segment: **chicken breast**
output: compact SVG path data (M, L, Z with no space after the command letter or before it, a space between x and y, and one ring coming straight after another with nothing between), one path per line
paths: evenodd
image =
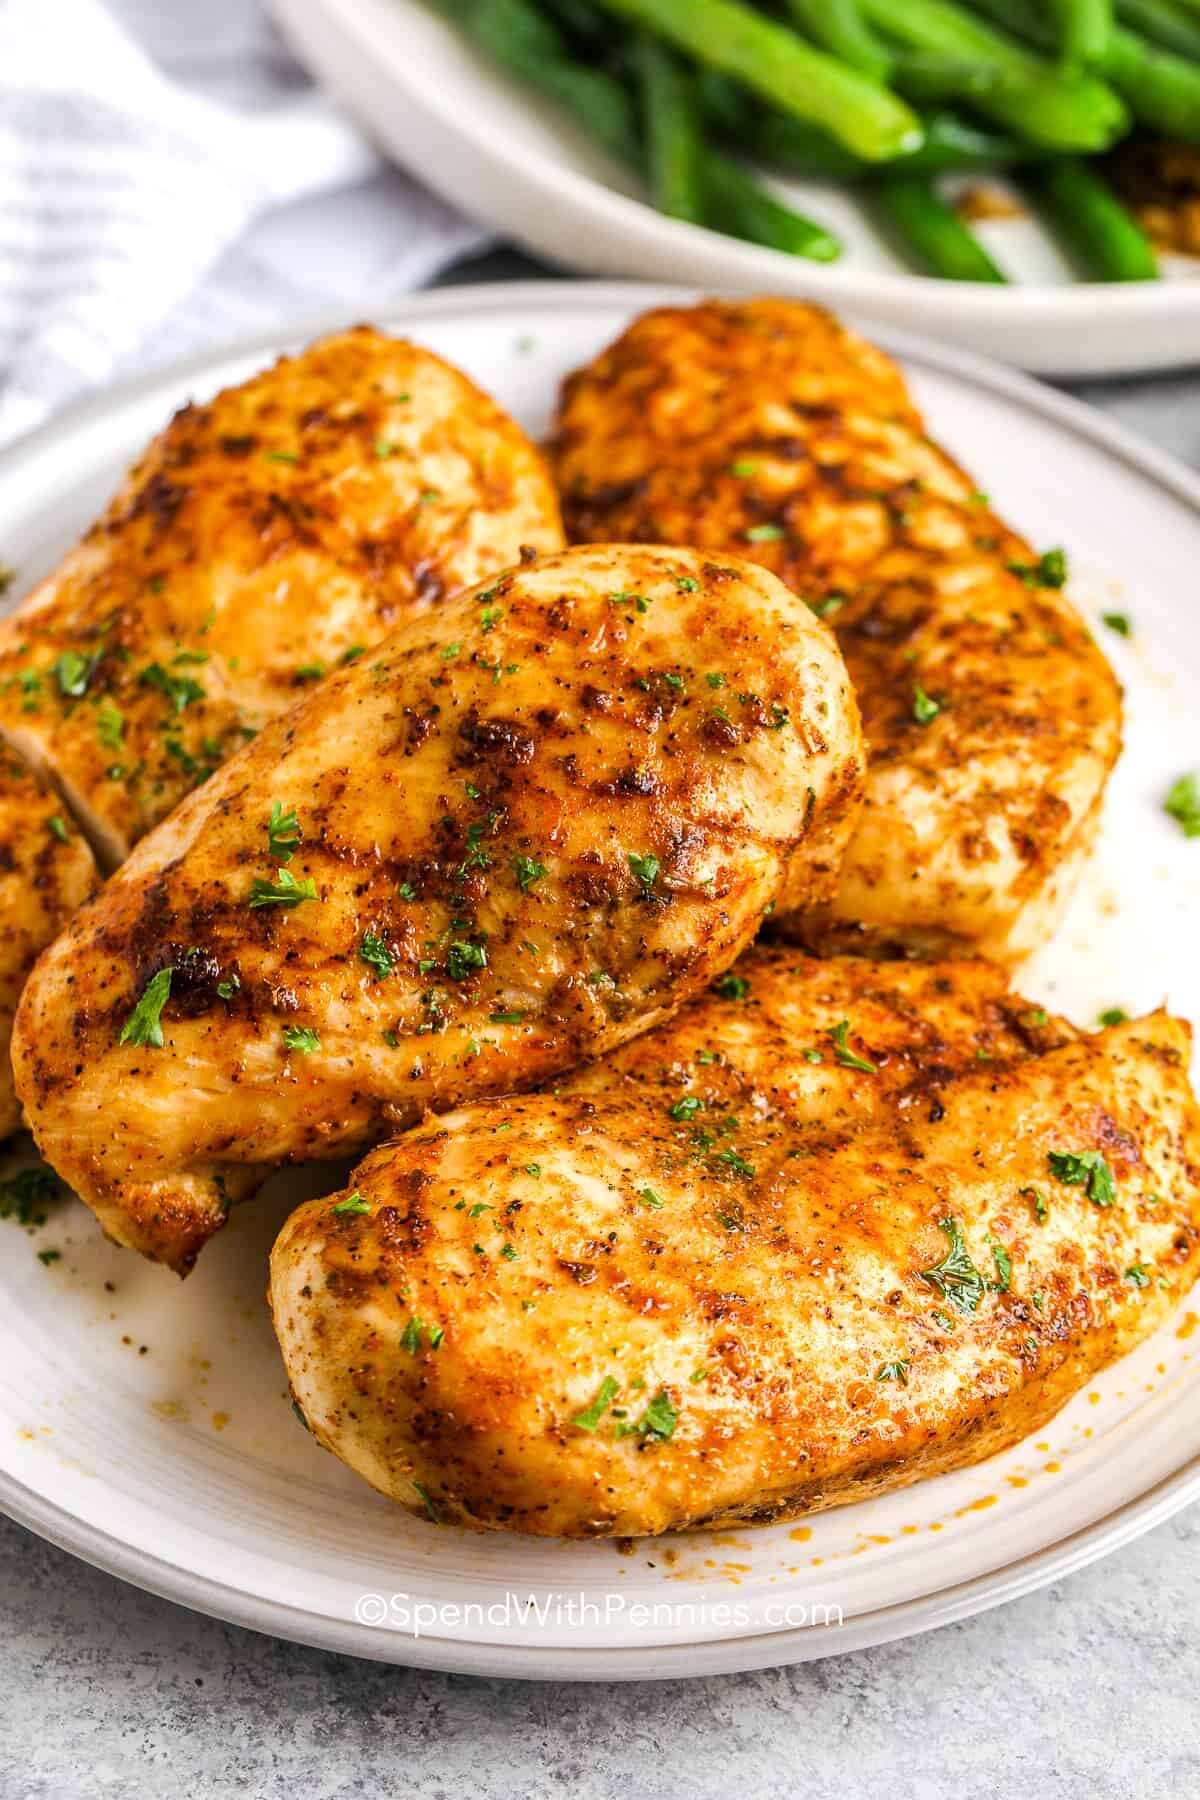
M10 750L0 750L0 1142L20 1126L20 1110L15 1096L10 1055L13 1019L21 990L39 952L100 885L89 846L65 814L60 798Z
M835 642L765 570L682 551L605 547L528 564L411 622L263 732L151 835L41 961L24 995L13 1042L18 1084L39 1148L118 1240L185 1271L234 1199L281 1162L355 1150L437 1108L543 1081L665 1019L731 963L773 903L829 893L860 797L863 752L857 711Z
M439 1521L565 1537L627 1536L743 1521L770 1521L868 1497L987 1457L1041 1426L1093 1373L1153 1331L1200 1272L1200 1114L1187 1084L1188 1028L1160 1013L1088 1038L997 992L959 967L926 971L801 966L778 1028L781 964L755 956L743 962L750 994L704 998L669 1026L555 1093L474 1105L429 1123L369 1155L342 1194L301 1207L285 1224L272 1254L270 1304L294 1395L313 1434L380 1491Z
M1105 784L1120 748L1121 697L1110 667L1062 592L1062 553L1039 556L995 515L969 478L929 437L898 371L888 358L819 309L781 299L658 310L639 318L615 344L564 384L552 458L572 539L677 542L750 556L777 574L835 630L862 707L870 766L864 810L832 902L781 922L785 932L813 948L940 956L970 951L1011 963L1049 936L1094 838Z
M325 339L204 404L183 408L132 470L106 512L55 572L0 624L0 734L36 766L47 768L109 867L223 761L332 667L361 653L397 624L516 562L523 547L553 552L563 544L557 504L541 459L520 429L464 375L425 349L365 327Z

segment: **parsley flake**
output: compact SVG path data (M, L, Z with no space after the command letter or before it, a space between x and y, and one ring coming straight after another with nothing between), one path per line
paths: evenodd
M1115 1184L1112 1172L1103 1155L1097 1151L1078 1153L1052 1151L1047 1154L1050 1170L1063 1185L1078 1185L1084 1187L1090 1200L1099 1208L1107 1208L1115 1200Z
M285 1026L282 1035L285 1048L306 1055L311 1054L320 1049L321 1045L319 1034L315 1029L299 1026Z
M394 960L384 940L367 930L363 935L358 952L359 960L374 970L378 978L382 980L391 974L394 968Z
M289 863L301 841L301 835L295 810L284 811L280 802L276 801L273 805L267 826L269 855L280 864Z
M918 1273L945 1299L953 1303L964 1313L974 1313L985 1290L985 1282L972 1262L956 1220L952 1216L938 1220L938 1227L948 1239L949 1248L941 1262Z
M513 857L513 866L521 893L527 894L535 884L549 873L548 867L534 859L521 855Z
M1187 838L1200 837L1200 780L1195 773L1188 773L1179 777L1172 785L1163 801L1163 810L1176 821Z
M330 1208L332 1214L340 1216L355 1216L369 1213L370 1209L368 1204L356 1188L352 1193L343 1200L336 1203Z
M118 1043L139 1046L162 1047L164 1040L160 1021L163 1008L170 994L174 968L169 966L158 971L150 980L118 1036Z
M315 881L309 876L298 882L288 869L280 869L275 883L258 877L253 880L248 900L250 908L258 908L270 905L293 906L318 897Z
M876 1381L885 1381L892 1380L896 1381L902 1386L907 1387L908 1379L909 1361L902 1359L897 1359L879 1366L875 1376Z
M848 1047L848 1038L851 1028L849 1020L844 1018L835 1026L830 1028L828 1033L833 1043L835 1061L842 1066L873 1074L878 1073L878 1066L857 1055Z

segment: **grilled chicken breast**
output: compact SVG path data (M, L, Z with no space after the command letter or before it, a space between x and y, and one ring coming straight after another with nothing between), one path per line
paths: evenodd
M541 459L519 428L463 374L418 346L362 328L326 339L203 404L183 408L135 466L105 513L57 570L0 624L0 733L36 766L46 766L110 868L124 859L132 844L269 720L294 704L325 670L371 646L397 624L516 562L524 546L551 552L563 544L557 504Z
M25 992L13 1040L18 1086L40 1149L118 1240L185 1271L234 1199L281 1162L355 1150L434 1109L551 1078L669 1016L731 963L776 900L798 906L829 893L858 804L863 758L857 710L835 641L765 570L684 551L611 548L575 551L518 569L409 623L262 733L151 835L42 959Z
M98 876L89 846L66 815L60 798L11 751L0 749L0 1141L19 1129L20 1111L14 1092L10 1053L13 1020L20 993L38 953L98 887Z
M862 1498L987 1457L1038 1427L1098 1369L1152 1332L1200 1271L1200 1116L1187 1083L1188 1028L1160 1013L1088 1038L1004 993L995 977L958 966L800 964L780 951L751 953L726 989L553 1093L473 1105L426 1124L367 1156L342 1194L301 1207L283 1227L272 1256L270 1301L293 1392L315 1436L385 1494L440 1521L569 1537L655 1533L689 1526L772 1520Z
M784 931L815 948L932 955L978 952L1008 963L1048 937L1093 839L1105 784L1120 747L1121 695L1109 666L1063 594L1061 556L1040 557L996 516L970 479L930 438L896 367L883 354L816 308L782 299L657 310L638 319L613 346L565 382L552 457L572 539L682 542L751 557L776 573L834 628L863 711L870 769L864 810L832 902L782 921Z

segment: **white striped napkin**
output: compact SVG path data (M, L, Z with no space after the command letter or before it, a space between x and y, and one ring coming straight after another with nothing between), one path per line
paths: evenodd
M83 390L119 373L338 306L367 309L419 282L484 239L484 234L379 159L353 126L299 72L250 0L0 0L0 442L22 431Z

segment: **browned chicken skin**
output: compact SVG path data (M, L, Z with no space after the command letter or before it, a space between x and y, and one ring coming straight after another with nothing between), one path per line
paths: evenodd
M272 1311L294 1393L316 1438L400 1504L447 1522L560 1536L632 1535L742 1520L766 1521L860 1499L985 1458L1038 1428L1098 1369L1151 1333L1200 1272L1200 1116L1188 1085L1189 1030L1161 1013L1087 1038L1013 996L984 967L804 963L779 948L748 953L724 989L552 1093L474 1105L428 1124L366 1158L345 1193L301 1207L284 1226L272 1256Z
M58 782L109 866L121 862L133 843L270 719L293 705L326 669L372 645L397 624L517 561L523 546L550 552L563 545L556 501L540 457L517 426L463 374L420 347L364 327L319 342L208 402L183 408L135 465L107 510L55 572L0 624L0 733Z
M757 300L658 310L639 318L612 347L565 382L552 454L570 535L576 542L612 539L686 543L750 556L781 576L836 632L862 707L870 767L864 811L832 903L781 922L783 931L814 948L933 955L972 951L1010 962L1048 937L1093 839L1105 784L1120 744L1120 692L1106 661L1060 591L1057 561L1043 562L993 513L968 476L932 441L892 361L821 310L786 300Z
M732 962L775 901L798 905L829 893L859 804L863 756L857 709L833 638L758 566L651 547L578 550L515 570L407 624L264 731L149 837L42 959L23 995L12 1046L19 1090L41 1151L119 1240L185 1272L234 1199L281 1162L359 1149L434 1108L548 1079L669 1016Z
M204 404L183 409L132 470L105 513L58 569L0 624L0 735L63 790L64 801L38 792L25 817L25 792L0 793L0 857L8 851L3 900L13 924L0 941L0 1138L17 1127L5 1023L36 956L95 885L90 855L73 822L71 848L46 848L45 817L77 818L108 868L122 860L134 842L270 719L300 700L325 670L373 645L389 628L515 562L525 546L547 552L563 545L556 498L537 452L514 423L461 373L418 346L362 328L328 338ZM53 889L48 858L63 880Z
M0 1142L19 1128L20 1114L13 1085L10 1046L14 1014L25 979L38 954L100 885L91 852L57 795L10 750L0 747Z

